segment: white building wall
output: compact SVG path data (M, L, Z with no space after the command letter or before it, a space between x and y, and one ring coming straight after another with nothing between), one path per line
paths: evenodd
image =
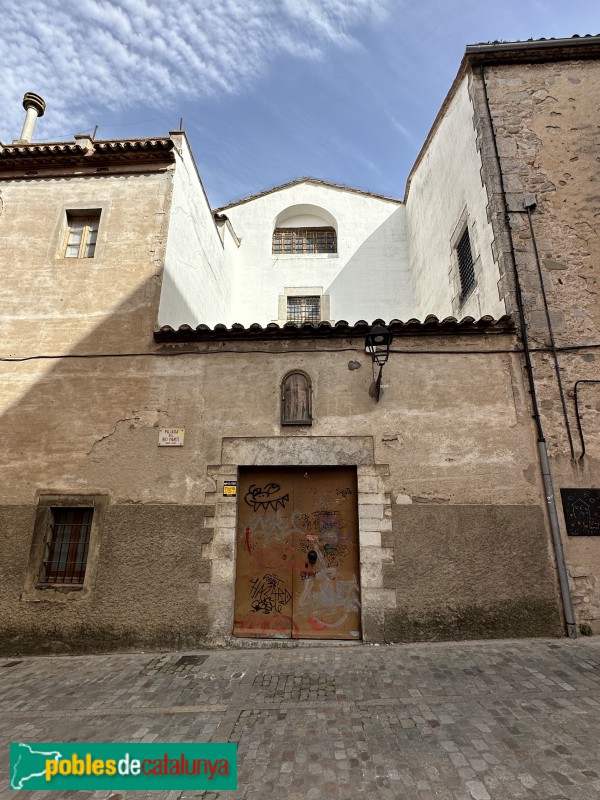
M226 261L223 243L219 234L187 141L184 135L173 135L176 147L176 163L159 313L159 325L171 325L174 329L183 324L194 326L203 323L212 326L228 318L231 305L231 268Z
M414 298L414 316L422 320L430 313L442 318L452 315L461 318L468 316L479 318L486 313L498 318L505 313L505 306L498 293L499 272L492 253L493 232L486 215L487 195L481 180L481 160L476 145L476 135L473 125L473 110L468 91L468 79L466 77L458 88L411 177L406 206ZM457 264L453 246L466 223L469 229L476 279L476 287L461 304Z
M232 315L221 322L249 325L255 322L264 325L274 321L282 322L279 298L297 288L321 289L330 299L330 321L345 320L352 324L359 320L407 318L413 314L404 206L400 201L384 200L346 190L306 181L225 210L241 243L238 252L238 263L234 266ZM321 207L334 218L338 237L338 254L272 255L272 235L277 219L286 209L296 205ZM282 227L319 224L314 214L302 212L281 222ZM320 224L329 225L327 217Z

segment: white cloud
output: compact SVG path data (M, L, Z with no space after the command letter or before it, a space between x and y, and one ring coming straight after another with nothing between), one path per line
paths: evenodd
M312 60L322 58L328 47L348 48L358 46L352 30L370 19L381 20L391 0L123 0L118 4L102 0L13 0L3 7L1 56L3 77L0 87L0 107L5 111L0 121L0 140L7 142L19 135L23 114L20 104L25 90L40 93L48 104L47 114L38 124L36 139L63 138L94 125L103 109L115 111L146 105L163 111L214 93L239 93L267 70L274 58L283 54Z
M405 126L390 113L386 110L386 115L391 123L393 128L399 132L408 142L414 145L416 142L416 138L409 129Z

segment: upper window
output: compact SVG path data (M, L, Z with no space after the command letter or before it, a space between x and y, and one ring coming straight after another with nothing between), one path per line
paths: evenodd
M81 213L71 212L67 212L67 233L64 256L67 258L94 258L100 216L100 212L91 211Z
M456 250L461 290L460 295L461 300L465 298L475 284L475 276L473 258L468 228L467 226L456 245Z
M282 424L312 425L311 399L312 389L309 377L303 372L296 371L287 374L282 381Z
M287 296L287 320L290 322L300 323L307 322L321 322L321 305L319 296Z
M333 227L316 227L312 228L275 228L272 241L272 254L304 254L327 253L337 253L337 243L336 232Z
M85 507L61 507L51 507L49 525L45 535L43 562L38 585L70 585L80 586L84 583L93 513L93 508Z

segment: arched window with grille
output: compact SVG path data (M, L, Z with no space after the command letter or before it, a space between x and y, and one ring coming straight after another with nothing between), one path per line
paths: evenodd
M337 253L337 237L334 227L322 227L309 228L275 228L272 241L272 254L299 255L329 253Z
M272 254L277 257L294 256L308 256L335 257L338 252L337 222L331 213L321 207L309 204L296 204L283 209L274 220L272 239Z
M281 386L281 419L282 425L312 425L312 384L308 375L301 371L291 371L283 378Z

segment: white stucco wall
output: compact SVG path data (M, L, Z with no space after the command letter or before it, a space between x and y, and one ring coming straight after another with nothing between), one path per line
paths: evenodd
M185 136L173 136L176 146L176 163L159 313L159 325L170 325L175 328L183 324L194 326L203 323L212 326L228 318L231 305L231 268L226 262L223 243L215 225L212 213Z
M485 314L498 317L505 313L505 306L498 293L499 272L492 253L493 231L486 218L487 194L481 180L481 160L476 145L476 135L473 125L473 111L466 77L457 90L412 176L406 205L414 299L414 316L423 320L430 313L442 318L452 315L461 318L469 315L478 318ZM462 304L459 300L459 285L453 241L467 222L475 267L476 286Z
M248 325L257 322L263 325L279 320L279 297L292 288L319 287L330 297L330 320L345 320L352 324L359 320L407 318L413 314L404 207L399 201L384 200L346 190L306 181L225 210L241 243L233 278L233 302L231 318L220 321ZM272 233L278 217L282 226L299 226L303 224L331 224L328 220L315 223L315 214L297 213L290 217L281 213L296 205L321 207L334 218L338 236L338 254L272 255Z

